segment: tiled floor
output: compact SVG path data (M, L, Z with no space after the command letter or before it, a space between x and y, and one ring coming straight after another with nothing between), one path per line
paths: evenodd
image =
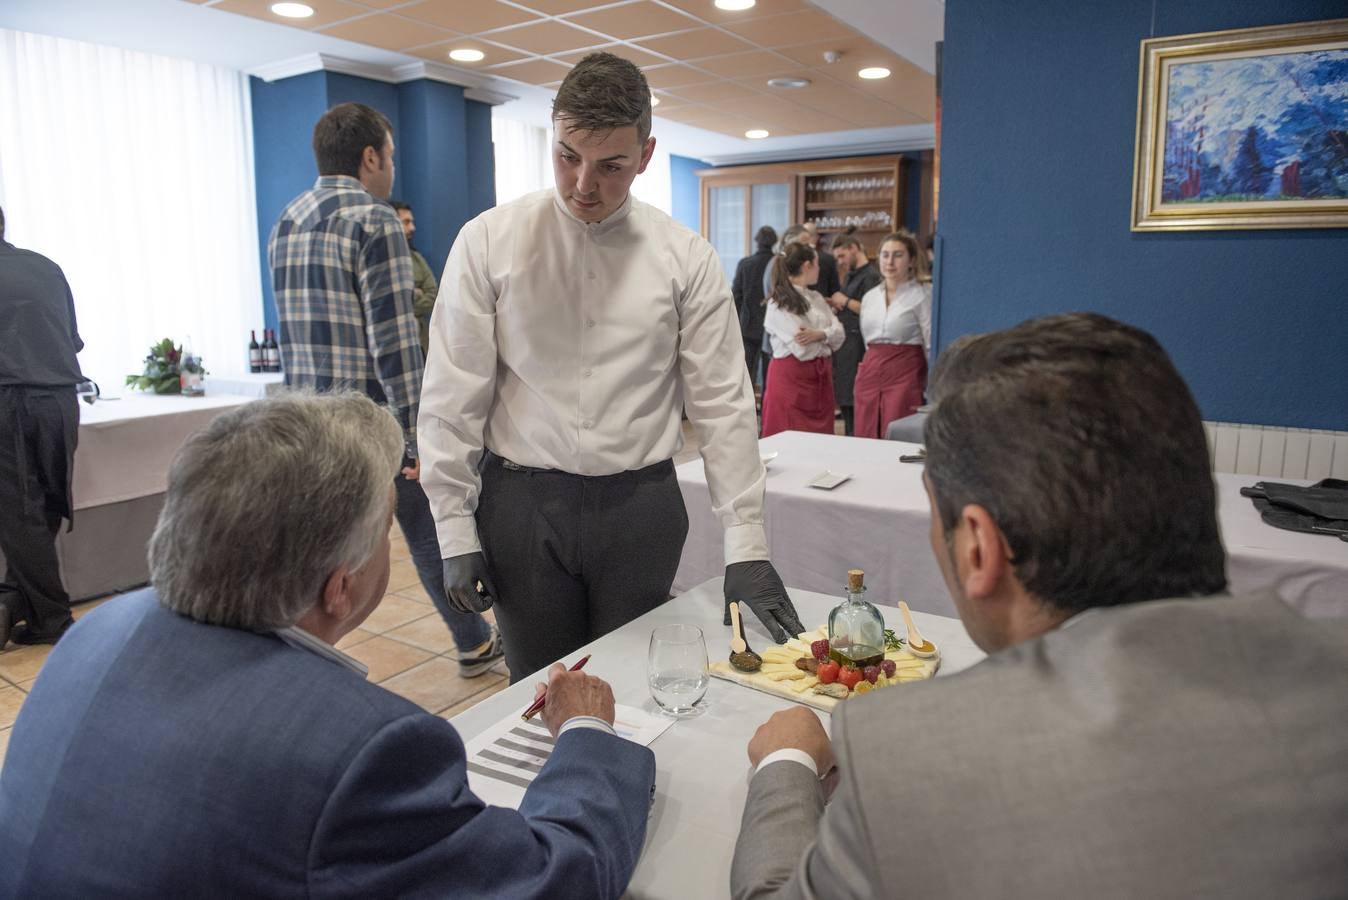
M455 649L448 630L420 584L397 526L392 532L392 563L387 595L363 626L345 637L338 646L370 667L369 679L417 703L429 711L448 718L503 689L508 683L502 666L474 679L459 678ZM0 654L0 764L3 763L14 721L51 648L47 646L21 647L12 644ZM77 619L104 603L117 601L115 596L78 605L73 612Z

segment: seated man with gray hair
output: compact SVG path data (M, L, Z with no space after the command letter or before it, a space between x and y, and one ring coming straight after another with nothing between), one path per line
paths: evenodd
M486 806L468 789L464 745L448 722L364 679L364 667L334 646L377 608L388 582L393 486L404 446L396 421L363 394L284 395L225 413L186 442L172 464L165 505L149 548L153 588L109 602L79 621L49 657L14 727L0 788L0 897L102 895L616 897L626 888L644 839L655 768L651 750L614 736L612 691L602 680L553 666L543 717L557 744L518 810Z

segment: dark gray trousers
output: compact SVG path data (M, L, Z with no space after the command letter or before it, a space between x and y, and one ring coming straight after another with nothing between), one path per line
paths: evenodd
M689 524L672 461L610 476L581 476L557 471L519 468L488 452L482 470L482 488L475 520L497 591L494 608L513 683L567 655L579 647L623 625L668 600Z
M70 599L62 583L55 541L62 519L73 516L69 491L79 418L74 388L49 388L0 385L0 547L6 562L3 597L10 603L15 622L26 621L32 631L43 633L57 632L70 618Z

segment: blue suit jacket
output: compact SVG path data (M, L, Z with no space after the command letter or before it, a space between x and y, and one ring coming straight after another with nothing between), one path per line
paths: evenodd
M112 602L83 618L54 649L16 722L0 782L0 897L122 895L568 897L617 897L628 883L644 840L655 766L649 749L589 728L565 733L518 810L485 806L467 787L464 745L450 724L330 661L266 635L195 623L162 607L148 590Z

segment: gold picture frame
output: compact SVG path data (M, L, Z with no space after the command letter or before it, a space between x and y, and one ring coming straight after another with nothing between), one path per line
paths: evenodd
M1313 22L1148 39L1141 42L1131 225L1132 231L1169 231L1348 227L1348 98L1348 75L1348 18Z

